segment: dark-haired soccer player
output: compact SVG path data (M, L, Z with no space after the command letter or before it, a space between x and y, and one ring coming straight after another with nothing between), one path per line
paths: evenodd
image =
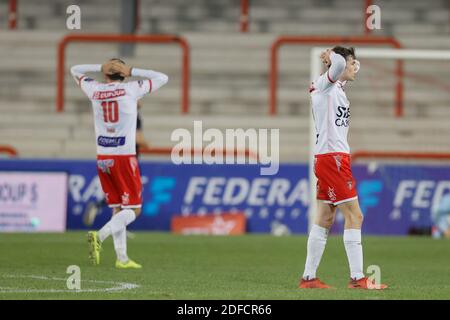
M317 180L317 210L315 220L309 234L307 246L307 255L304 273L299 284L299 288L331 288L315 275L324 251L329 231L334 221L337 207L343 213L345 220L343 240L350 268L350 277L349 288L373 289L384 289L386 285L373 283L363 273L363 253L361 241L361 229L363 217L358 201L355 181L352 175L350 163L350 150L347 137L350 121L350 105L345 93L344 87L347 81L354 81L359 68L359 63L356 59L354 48L346 48L338 46L321 53L321 60L328 67L327 71L312 83L310 90L312 102L312 108L317 136L315 148L315 164L314 169Z
M112 59L101 65L76 65L71 68L71 72L79 86L91 101L94 115L97 150L97 169L103 191L108 204L113 210L113 215L110 221L97 232L93 231L88 232L88 240L90 247L90 257L94 265L99 265L101 244L108 236L112 235L117 258L116 263L116 268L142 268L139 264L128 258L126 243L126 227L140 214L142 201L142 188L140 174L136 154L136 139L137 101L145 95L157 90L169 81L167 75L156 71L133 68L127 65L121 59ZM86 72L102 72L105 77L105 83L98 82L85 76ZM135 76L145 78L145 80L123 82L126 77Z

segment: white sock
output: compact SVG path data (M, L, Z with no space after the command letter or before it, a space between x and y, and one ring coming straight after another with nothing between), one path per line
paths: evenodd
M345 249L346 251L349 263L351 278L356 280L360 279L364 277L363 268L363 252L361 240L361 229L345 229L343 237Z
M128 261L127 250L126 239L127 241L127 232L125 227L119 231L112 234L114 245L115 250L117 258L120 262L124 263Z
M124 228L129 224L135 220L136 216L134 211L130 209L124 209L112 217L110 221L103 226L99 231L99 240L102 242L109 236L120 231Z
M328 229L321 227L318 225L314 224L311 229L308 239L307 246L307 255L303 277L303 278L307 280L316 278L316 272L323 254L325 247L327 239L328 233Z

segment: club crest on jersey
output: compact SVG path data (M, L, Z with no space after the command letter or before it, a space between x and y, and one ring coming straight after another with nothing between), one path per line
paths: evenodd
M114 166L114 160L112 159L108 159L104 160L97 160L97 165L100 170L104 173L110 174L110 168Z
M342 156L340 155L335 155L337 156L333 156L335 160L336 164L336 166L339 173L341 168L341 164Z
M335 201L336 199L336 195L334 189L335 188L329 187L328 188L328 196L331 201Z

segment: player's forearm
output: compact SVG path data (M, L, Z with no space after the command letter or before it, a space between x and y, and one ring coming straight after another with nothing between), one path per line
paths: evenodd
M333 82L337 81L345 69L346 67L346 61L344 57L340 55L333 52L331 52L330 55L331 65L328 71L328 73L329 79L333 81Z
M166 74L159 72L151 70L135 68L132 68L131 75L145 78L150 79L152 83L152 91L155 91L164 85L168 82L168 77Z
M86 76L84 75L88 72L101 72L101 67L103 67L99 64L85 64L83 65L76 65L71 68L71 73L74 78L78 81L79 81L81 77Z

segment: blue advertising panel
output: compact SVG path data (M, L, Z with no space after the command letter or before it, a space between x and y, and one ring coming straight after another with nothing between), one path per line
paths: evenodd
M244 212L247 218L247 232L270 232L275 224L282 224L293 233L306 233L308 224L307 213L309 202L308 168L306 164L281 164L278 173L273 176L260 176L260 166L254 165L176 165L166 162L155 162L143 161L140 165L143 182L143 203L142 214L136 222L132 224L131 229L140 230L169 230L172 215L209 214L225 212ZM448 166L415 165L380 165L376 167L369 165L353 165L352 169L356 180L360 204L365 217L362 231L367 234L405 235L412 227L431 227L430 209L438 203L443 195L450 192L450 171ZM103 193L99 183L95 160L1 160L0 171L66 171L69 175L69 188L67 222L67 229L78 229L99 228L110 219L110 209L104 207L91 226L86 218L86 205L103 199ZM331 232L343 232L343 217L339 214Z
M407 234L412 229L431 227L431 211L439 202L444 194L450 193L450 166L420 165L381 165L377 166L367 165L353 165L352 170L357 183L359 202L364 215L363 232L367 234L396 235ZM334 225L333 232L342 232L344 223L341 216Z
M144 162L140 165L143 184L143 202L142 215L130 228L141 230L169 230L172 215L205 214L227 212L244 212L247 218L247 232L270 232L274 221L281 223L295 233L305 233L307 229L307 210L309 203L309 187L307 177L307 167L303 165L281 165L276 176L261 176L259 165L175 165L171 163L151 162ZM76 229L99 228L110 219L110 209L103 208L91 227L85 221L85 214L87 203L101 200L103 196L94 161L5 160L0 162L0 170L16 170L37 171L44 170L67 171L69 175L69 192L67 225L68 229Z

